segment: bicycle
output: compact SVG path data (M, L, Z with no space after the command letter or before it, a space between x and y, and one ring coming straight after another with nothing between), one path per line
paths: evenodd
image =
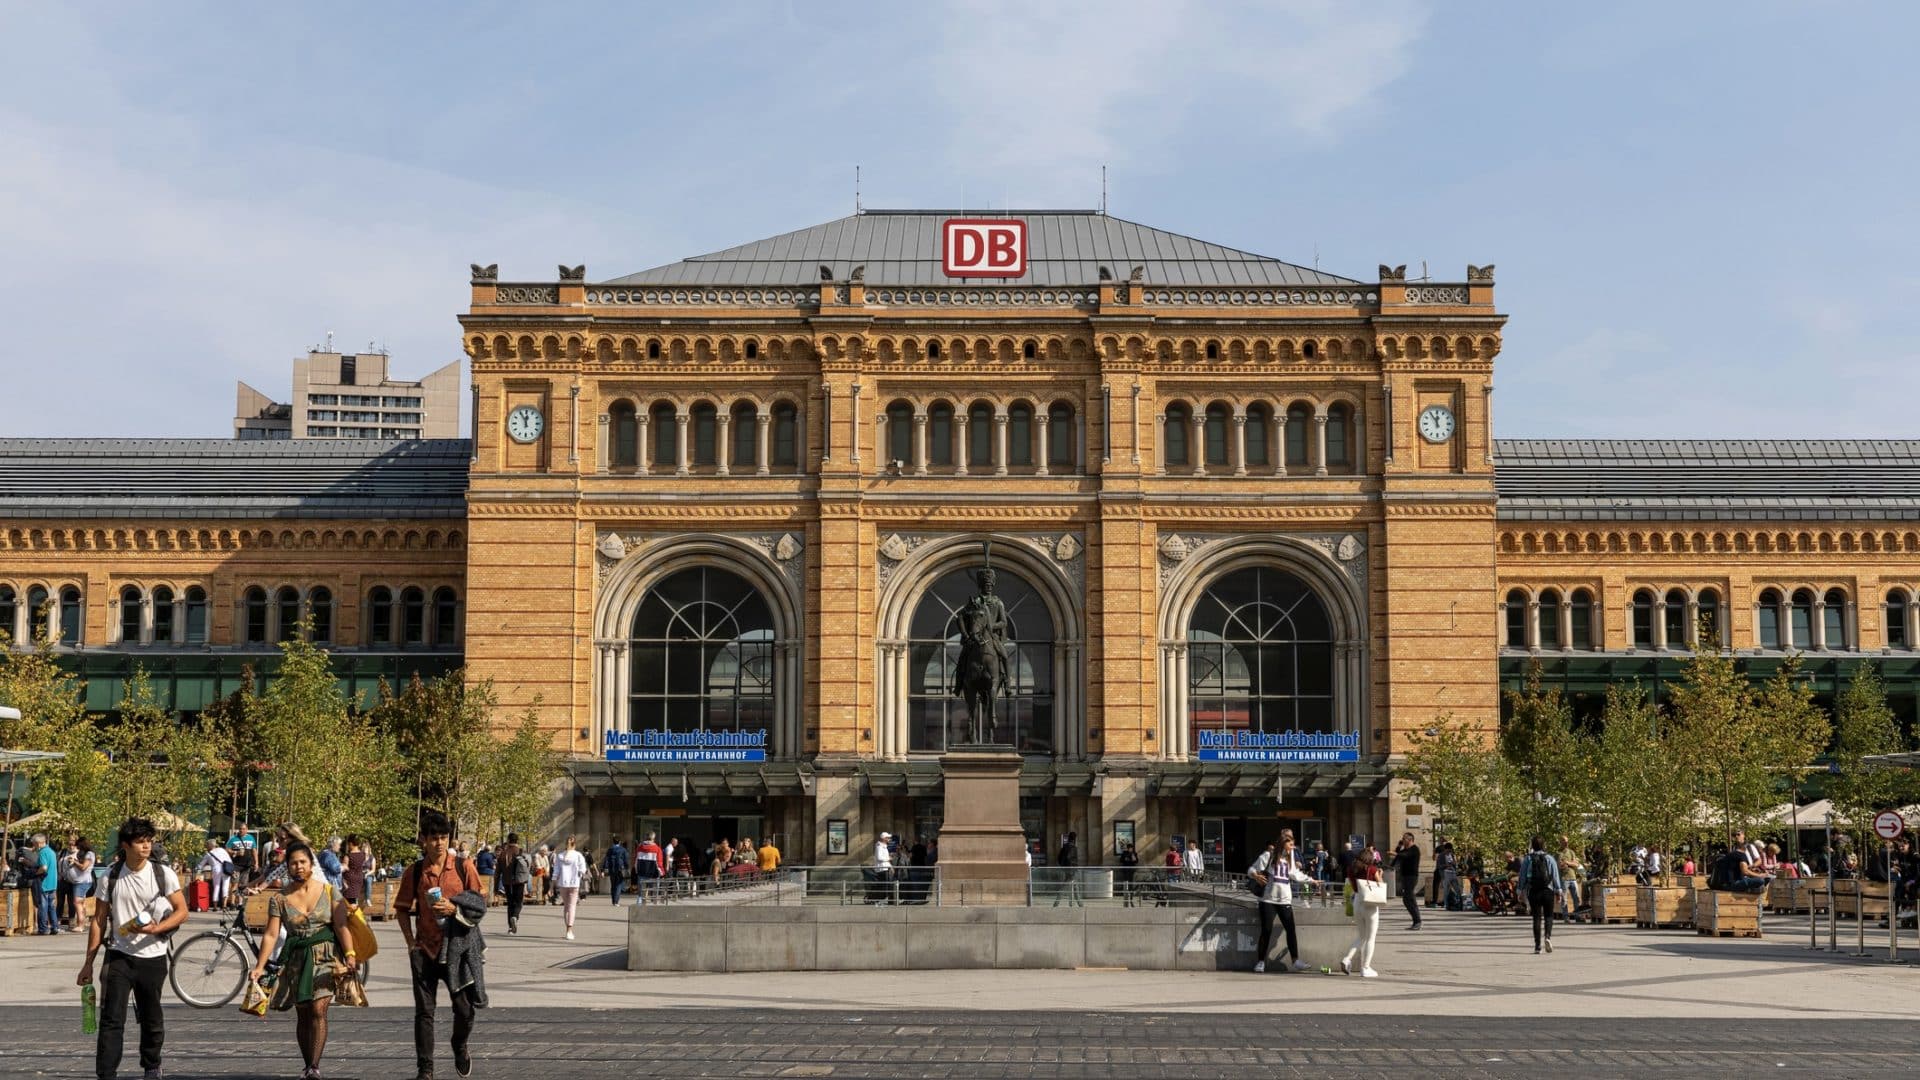
M169 981L176 995L188 1006L204 1009L218 1009L230 1003L245 986L247 973L259 956L259 947L252 932L244 925L244 908L237 908L223 915L218 929L201 932L170 949Z

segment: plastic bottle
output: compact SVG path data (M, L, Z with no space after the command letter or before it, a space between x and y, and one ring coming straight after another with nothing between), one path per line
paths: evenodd
M134 930L144 927L153 922L152 917L144 910L139 912L131 919L121 925L117 931L118 936L125 938L132 934Z
M82 1033L88 1035L97 1034L98 1027L96 990L92 983L88 983L81 988L82 1008Z

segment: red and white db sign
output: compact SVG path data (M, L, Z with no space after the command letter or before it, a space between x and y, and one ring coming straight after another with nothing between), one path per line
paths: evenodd
M1025 221L1014 219L948 219L942 223L942 244L943 272L950 277L1015 278L1027 273L1027 230Z
M1880 812L1874 819L1874 828L1876 835L1885 840L1891 840L1898 839L1903 833L1905 829L1905 823L1901 814L1896 811L1890 810Z

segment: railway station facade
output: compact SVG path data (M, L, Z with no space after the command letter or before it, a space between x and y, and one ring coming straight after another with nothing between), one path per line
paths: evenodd
M1048 851L1072 830L1090 862L1131 839L1149 859L1181 836L1234 865L1283 824L1330 845L1431 824L1390 778L1394 761L1442 714L1493 729L1503 689L1534 663L1586 703L1613 679L1667 679L1704 619L1755 668L1802 651L1827 680L1872 653L1903 694L1920 580L1920 506L1910 443L1492 441L1493 370L1503 331L1490 265L1448 281L1408 281L1403 267L1350 279L1085 211L1003 215L872 211L639 273L590 281L583 266L519 282L477 265L460 331L472 370L472 438L414 443L20 440L0 442L0 628L43 626L90 679L90 705L111 709L116 678L138 661L188 710L307 617L353 679L464 667L499 691L505 716L533 705L571 764L552 827L585 835L775 836L793 861L857 861L881 830L908 837L938 832L944 751L967 720L952 691L956 614L989 561L1012 627L1003 738L1023 753L1021 819Z

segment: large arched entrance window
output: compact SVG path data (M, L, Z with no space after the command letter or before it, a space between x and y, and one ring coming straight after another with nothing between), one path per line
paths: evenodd
M765 598L748 581L724 569L702 566L671 573L646 593L633 617L630 633L631 689L627 730L708 731L771 730L775 727L774 620Z
M1191 728L1196 731L1325 732L1335 730L1333 701L1335 633L1327 609L1313 589L1295 575L1276 567L1250 567L1225 574L1205 589L1188 624L1188 709Z
M967 737L969 718L965 703L952 695L953 678L961 647L957 615L977 590L976 567L961 567L945 573L928 588L915 607L909 630L909 750L938 752ZM1013 646L1007 696L1000 698L1000 738L1027 754L1053 754L1055 694L1053 663L1055 628L1044 600L1028 581L1003 567L996 567L995 591L1006 606Z

